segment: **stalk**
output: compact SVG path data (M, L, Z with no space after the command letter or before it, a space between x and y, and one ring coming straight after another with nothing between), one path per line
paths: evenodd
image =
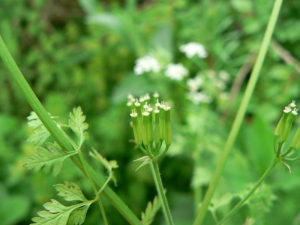
M154 180L156 185L157 191L161 201L164 215L168 225L173 225L172 217L171 214L166 197L162 182L159 171L159 169L157 161L152 161L151 164L151 168Z
M51 134L56 142L64 149L67 151L72 151L73 147L62 131L58 128L54 122L50 117L43 106L38 99L27 82L11 55L3 41L0 35L0 55L12 78L15 83L26 99L27 101ZM103 191L105 196L112 204L123 216L130 224L142 225L140 221L119 197L107 186ZM101 174L97 173L87 164L86 167L87 172L84 171L82 164L78 161L76 157L71 157L72 160L87 177L89 173L92 178L94 183L100 188L105 182L105 178Z
M239 130L252 94L258 79L261 68L264 61L265 57L274 29L280 11L281 5L283 0L276 0L274 3L272 12L269 21L262 43L258 56L251 74L251 76L244 95L236 117L235 118L233 125L228 137L222 154L220 160L218 164L210 185L205 196L200 209L194 222L193 225L201 224L204 218L213 195L224 168L231 149L235 140Z
M241 206L245 203L254 192L261 184L266 178L270 173L275 166L276 166L279 161L280 163L280 159L275 159L271 165L269 166L261 177L248 193L243 199L241 199L239 203L237 203L235 207L229 212L227 214L222 220L217 223L217 225L221 225L222 224L231 216L238 210L239 210Z

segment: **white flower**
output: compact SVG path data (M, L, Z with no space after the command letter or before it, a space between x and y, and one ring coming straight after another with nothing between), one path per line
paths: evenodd
M203 79L198 76L196 76L196 77L192 79L188 79L187 81L187 85L191 92L195 92L200 88L203 83Z
M197 105L202 102L203 103L210 103L212 100L210 96L208 96L202 92L190 92L187 94L187 98L191 100L193 103Z
M183 45L180 47L180 51L184 53L185 53L188 58L191 58L196 55L200 58L205 58L207 57L207 53L203 45L200 44L195 42L190 42L190 43Z
M187 76L188 74L188 70L181 64L169 64L166 69L165 74L168 77L175 80L182 80L184 76Z
M134 68L134 72L136 75L140 75L146 72L159 72L161 68L157 60L153 57L149 55L147 55L143 57L136 60L136 64Z

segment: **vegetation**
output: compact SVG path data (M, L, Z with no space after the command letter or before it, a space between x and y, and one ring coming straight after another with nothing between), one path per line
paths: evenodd
M93 0L63 1L2 0L0 4L0 84L1 88L0 103L0 202L0 218L3 225L18 224L190 224L300 224L299 192L300 182L299 178L300 118L296 116L300 98L300 52L299 2L290 0L267 1L263 0L197 1L170 0L156 1L97 1ZM155 115L155 109L166 112L158 118L169 128L160 134L160 123L146 123L144 117L138 122L155 131L153 137L137 126L134 134L135 114L139 115L135 103L146 103L147 113ZM146 93L152 98L159 99L160 105L155 108L156 101L151 101Z

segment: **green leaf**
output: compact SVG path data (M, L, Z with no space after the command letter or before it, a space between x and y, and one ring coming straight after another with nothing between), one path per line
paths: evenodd
M107 169L111 176L111 178L113 181L115 185L116 187L117 185L117 181L114 175L113 174L112 170L119 167L118 166L118 165L116 161L114 160L109 161L100 154L97 150L93 149L93 152L89 152L90 156L99 161L100 161L103 166Z
M74 183L65 181L65 184L60 184L54 185L55 189L58 191L58 195L63 197L65 200L70 201L74 201L76 200L86 202L84 201L88 201L87 200L84 195L83 195L81 190L78 185L77 185Z
M27 141L31 143L36 146L41 146L50 136L51 135L47 129L39 118L35 112L31 112L30 116L27 117L28 122L28 126L33 128L34 132L28 139ZM52 116L50 114L49 112L49 114L50 116L53 119L58 117Z
M35 131L28 139L27 141L31 143L36 146L40 146L49 138L51 134L49 132L45 127L41 127L40 129Z
M80 208L78 208L72 212L69 218L68 225L78 225L82 224L85 220L86 214L88 210L90 205L86 205Z
M138 159L134 160L134 162L141 161L142 161L142 164L134 171L136 171L142 167L150 163L151 161L151 160L148 156L144 156Z
M52 198L51 202L44 204L44 208L49 211L42 211L38 212L39 217L36 217L32 218L33 223L30 225L57 225L76 224L80 224L84 223L85 215L89 207L92 202L76 204L76 205L69 206L65 206L60 203L56 200ZM68 223L69 218L70 216L70 219L72 223ZM76 210L76 209L80 209L81 210Z
M69 125L78 138L78 147L80 147L84 141L85 140L87 139L88 135L88 133L84 131L87 130L88 126L88 124L84 122L86 118L81 109L81 107L78 107L73 109L73 113L71 112L70 114Z
M156 213L159 209L161 207L161 203L157 197L155 197L153 201L153 205L150 201L148 204L146 208L145 213L142 213L142 224L147 225L151 224L153 221L154 217Z
M55 176L60 173L64 160L69 157L78 153L74 151L66 153L64 152L55 143L47 143L47 149L42 147L38 147L38 154L31 155L26 161L24 165L27 169L33 169L37 171L43 168L44 172L49 173L51 169L52 166L53 168L53 175Z
M93 149L93 152L89 152L90 156L91 156L95 159L101 162L104 167L110 172L114 169L119 167L118 166L118 165L116 161L114 160L109 161L100 154L97 150Z

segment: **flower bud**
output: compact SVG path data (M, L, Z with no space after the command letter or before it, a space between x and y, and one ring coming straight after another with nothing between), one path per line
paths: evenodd
M296 149L300 148L300 126L299 126L294 136L291 144L291 148Z
M130 115L132 118L132 122L134 134L135 140L138 145L141 145L142 143L142 138L139 125L138 119L138 115L134 109Z
M170 118L170 108L169 106L165 106L164 108L165 114L165 142L167 146L170 145L171 145L172 141L172 132Z

